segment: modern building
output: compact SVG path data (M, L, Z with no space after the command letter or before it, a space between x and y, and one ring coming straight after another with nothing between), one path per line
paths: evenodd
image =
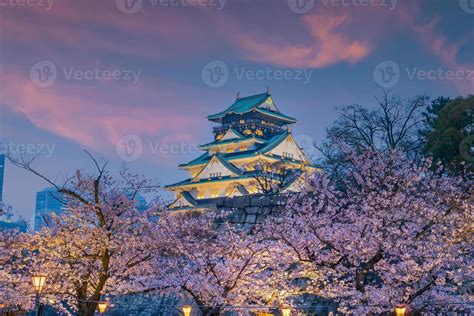
M216 114L208 116L209 121L219 124L213 128L213 141L199 146L204 153L190 162L179 165L179 168L189 173L189 179L167 186L167 189L175 192L175 201L169 206L173 209L182 210L206 208L212 204L212 200L221 197L230 197L263 193L261 183L258 178L258 174L264 174L258 170L265 169L271 181L276 182L282 169L277 167L273 175L271 166L278 165L284 167L285 173L290 173L281 184L281 193L297 191L305 172L315 170L313 163L298 145L292 135L290 126L295 123L295 119L280 112L269 91L265 93L244 97L237 97L234 103L225 110Z
M0 230L6 231L5 230L21 232L27 232L28 228L26 222L20 220L16 221L12 221L11 218L3 219L0 216Z
M3 200L3 183L4 179L5 161L5 155L0 155L0 202L4 201Z
M65 206L64 196L54 188L48 188L36 193L36 204L35 213L34 230L38 231L49 224L51 219L51 215L54 213L57 215L61 215L62 211L64 210Z
M11 207L1 203L0 206L0 230L4 230L2 231L8 230L22 232L26 232L28 229L26 222L26 221L22 220L21 218L15 221L11 220L14 216L13 212Z
M135 204L137 211L142 212L146 211L148 208L148 203L145 197L139 193L137 193L134 198Z

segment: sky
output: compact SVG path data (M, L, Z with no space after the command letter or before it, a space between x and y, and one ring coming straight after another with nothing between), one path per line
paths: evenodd
M312 155L316 154L309 144L323 140L326 129L337 116L337 106L355 103L373 108L382 88L406 99L421 94L453 97L474 94L474 0L126 0L0 0L0 150L14 154L38 155L34 167L58 182L77 170L94 171L84 149L104 161L109 161L112 172L125 164L133 171L167 184L185 179L187 175L176 166L201 154L196 145L212 141L211 124L205 116L221 111L233 103L238 92L241 96L262 93L269 87L274 101L282 112L299 120L292 130L296 138ZM48 186L45 181L7 162L4 187L4 200L17 214L32 220L36 192Z

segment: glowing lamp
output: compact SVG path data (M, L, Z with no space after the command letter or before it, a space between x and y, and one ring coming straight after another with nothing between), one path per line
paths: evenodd
M285 307L281 308L281 310L282 316L290 316L291 312L291 308L289 307Z
M183 306L182 309L184 316L190 316L192 311L192 306L186 305L188 306Z
M2 309L6 306L5 305L4 303L0 303L0 309Z
M395 315L398 316L405 316L406 311L406 307L404 306L399 306L395 307Z
M34 289L36 293L40 293L42 290L45 283L46 277L46 275L39 274L37 275L33 275L32 278L32 282Z
M98 302L98 307L100 315L101 314L105 313L106 310L108 306L108 302L104 301L100 301L102 302Z

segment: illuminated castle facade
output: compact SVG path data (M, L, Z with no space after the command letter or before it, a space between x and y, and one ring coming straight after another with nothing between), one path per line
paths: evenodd
M186 170L189 174L189 179L167 186L167 189L175 192L175 200L169 207L178 210L201 209L208 208L216 198L249 195L262 193L262 187L255 170L276 165L281 166L274 172L279 173L282 165L287 175L281 183L281 193L297 191L305 172L315 170L312 162L297 144L291 133L289 125L296 123L295 119L281 113L268 91L264 93L241 98L237 97L234 103L224 111L208 116L209 120L220 125L213 128L214 140L198 147L205 152L195 159L187 163L179 165L179 169ZM275 180L279 175L275 174Z

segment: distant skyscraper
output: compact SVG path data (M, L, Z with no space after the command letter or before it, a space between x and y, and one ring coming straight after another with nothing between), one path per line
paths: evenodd
M4 201L3 200L3 183L4 177L5 159L5 155L0 155L0 202Z
M148 205L147 201L145 197L138 193L137 193L134 198L136 207L139 212L142 212L147 210L148 209Z
M38 231L48 224L52 214L60 215L65 207L63 195L54 188L47 188L39 192L37 192L36 199L35 219L34 228L35 231Z

